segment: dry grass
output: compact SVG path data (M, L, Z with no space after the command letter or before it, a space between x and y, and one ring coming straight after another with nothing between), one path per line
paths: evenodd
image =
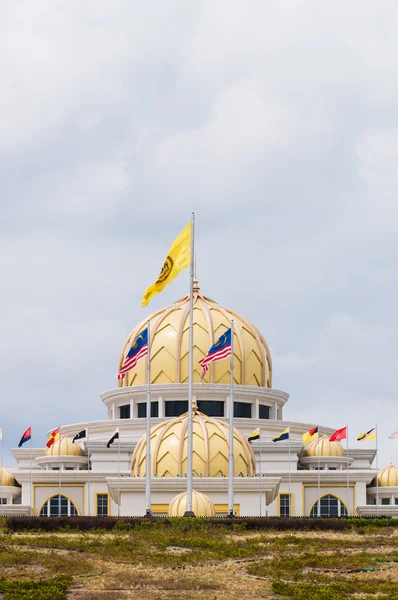
M366 532L267 532L232 532L224 529L195 527L184 531L171 529L135 530L130 532L50 533L10 533L0 529L0 577L10 582L39 582L63 575L72 578L67 597L76 600L168 600L172 599L241 600L296 598L313 598L317 600L357 600L359 594L362 599L398 600L398 529L389 528ZM46 595L10 596L4 598L30 598L46 600ZM58 596L51 595L52 600L66 598L61 588ZM365 568L378 569L373 571L360 571Z

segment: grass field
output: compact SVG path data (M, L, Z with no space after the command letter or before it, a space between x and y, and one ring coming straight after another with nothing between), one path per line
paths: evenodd
M195 520L176 520L170 528L160 524L144 523L133 528L124 523L110 531L60 531L52 532L10 531L4 524L0 529L0 596L7 600L60 600L66 598L80 600L169 599L250 600L262 598L330 600L353 599L398 600L398 527L350 527L343 531L276 531L270 530L246 531L244 526L238 525L232 529Z

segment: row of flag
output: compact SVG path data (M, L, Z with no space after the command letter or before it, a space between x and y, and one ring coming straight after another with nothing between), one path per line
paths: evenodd
M46 443L46 448L51 448L55 442L59 439L60 431L60 427L58 427L51 432L48 439ZM23 434L18 445L19 449L22 445L31 439L31 427L29 427ZM87 439L87 429L83 429L73 437L72 442L73 443L79 440L82 441ZM111 437L107 443L107 447L109 448L113 442L119 438L119 427L114 432ZM2 430L0 427L0 441L2 438Z
M317 426L302 434L303 445L306 445L312 441L317 440L319 435L319 426ZM368 431L360 434L357 437L357 441L375 441L377 437L376 428L373 428ZM347 438L347 426L336 430L329 437L329 441L340 441ZM288 427L272 439L273 442L277 442L290 439L290 427ZM248 441L251 442L260 439L260 428L256 428L248 437ZM389 435L390 439L398 438L398 430Z

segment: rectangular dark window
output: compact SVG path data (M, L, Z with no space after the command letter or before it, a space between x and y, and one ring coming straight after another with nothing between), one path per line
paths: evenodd
M165 411L165 416L168 417L179 416L188 411L188 401L168 401L166 402Z
M138 406L138 418L146 418L146 403L139 403ZM153 401L155 402L151 402L151 417L158 417L158 411L159 405L158 401Z
M269 406L261 405L260 403L259 408L259 418L262 419L269 419L270 417L270 408Z
M247 418L251 418L251 412L252 406L250 403L238 402L234 402L234 417Z
M130 419L130 404L126 405L124 405L119 407L119 418L122 419Z
M279 499L280 507L279 505L280 511L280 516L290 516L290 495L288 494L280 494Z
M97 494L97 515L100 516L108 516L108 494Z
M395 505L398 505L398 499L396 496L395 499Z
M390 498L382 498L381 500L381 504L384 505L390 505Z
M198 401L198 407L199 411L210 417L224 417L224 401Z

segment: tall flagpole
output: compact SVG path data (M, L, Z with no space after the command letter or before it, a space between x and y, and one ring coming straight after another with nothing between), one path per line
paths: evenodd
M33 488L32 479L32 429L30 425L30 430L31 434L30 439L30 497L29 495L30 501L30 516L32 516L32 486Z
M61 437L60 424L59 426L58 449L59 467L59 488L58 509L58 516L61 516L61 466L60 455L61 441Z
M379 506L378 508L379 503L378 476L378 439L377 424L375 428L376 432L376 516L378 516L379 512Z
M195 516L192 510L192 494L193 448L193 409L192 405L193 401L193 291L194 269L194 236L195 216L192 212L191 229L191 243L190 266L190 293L189 316L189 338L188 393L188 446L187 450L188 454L187 459L187 494L186 511L183 516Z
M258 516L262 517L262 460L261 441L261 428L259 428L259 439L260 459L260 467L259 471L260 481L259 487L260 497L260 515Z
M118 426L118 517L120 517L120 429Z
M87 441L87 454L88 460L87 467L88 487L87 491L88 495L87 502L88 515L91 516L91 496L90 475L90 465L89 444L89 431L88 424L86 425Z
M291 515L291 452L290 433L290 426L289 428L289 435L288 439L289 449L289 464L288 483L289 505L289 518Z
M229 514L230 518L234 516L234 458L233 445L234 441L233 428L234 408L233 389L233 380L234 358L234 323L231 319L231 344L230 367L230 387L229 410L229 456L228 479L228 492Z
M318 501L317 512L317 516L320 517L320 435L319 424L318 426L318 437L317 441L318 453Z
M147 384L146 407L146 516L152 516L151 503L151 460L150 435L151 428L150 424L151 414L151 392L150 369L150 322L148 319L147 324L147 341L148 345L147 358Z
M349 466L348 447L348 424L346 427L346 460L347 480L347 514L348 516L350 512L349 509Z

